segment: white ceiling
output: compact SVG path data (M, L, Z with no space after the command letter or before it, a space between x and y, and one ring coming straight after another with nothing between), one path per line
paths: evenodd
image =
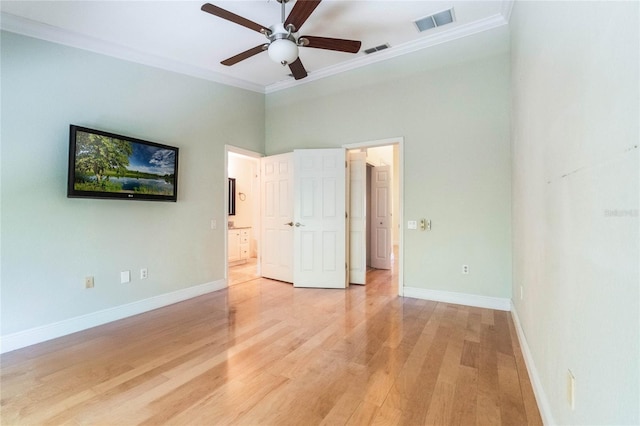
M361 53L353 54L308 48L300 48L300 57L309 74L307 78L297 81L288 76L290 69L271 61L266 53L261 53L230 67L221 65L220 61L264 42L265 38L259 33L201 11L200 7L207 1L0 1L2 14L1 27L5 30L48 40L261 92L270 92L317 79L497 27L507 23L512 0L438 1L324 0L302 27L299 34L362 40ZM213 4L265 26L280 22L280 4L273 0L252 1L246 0L224 1L208 0ZM455 23L420 33L412 21L452 7L455 15ZM388 43L392 48L369 55L363 53L364 49ZM286 4L287 15L295 0Z

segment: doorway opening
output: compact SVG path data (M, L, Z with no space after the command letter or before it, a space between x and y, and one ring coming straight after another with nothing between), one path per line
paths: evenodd
M225 152L225 211L229 229L225 235L226 277L228 285L245 282L261 277L263 272L261 267L263 252L266 242L261 240L264 233L265 220L262 202L265 181L261 181L266 158L258 153L226 145ZM390 266L374 266L370 259L367 264L382 270L390 270L394 278L390 284L398 295L403 296L403 238L401 225L403 221L403 137L343 145L344 150L363 152L367 158L367 167L371 172L371 177L376 168L388 170L388 229L387 246L385 241L373 244L371 234L376 232L371 222L375 208L370 207L367 226L369 237L368 242L361 245L367 247L367 257L371 259L372 247L388 246L387 257ZM373 186L371 178L366 199L372 200L371 194ZM294 225L294 219L290 218L281 222L285 225ZM352 244L349 244L347 257L352 257ZM235 205L235 213L228 210L231 205ZM234 185L229 184L229 178L234 178ZM271 251L282 253L282 248ZM370 276L365 267L363 272Z
M260 225L261 215L260 198L260 160L261 154L226 145L226 163L225 208L227 229L226 238L226 279L229 286L249 281L260 277Z
M366 158L366 169L362 171L364 181L361 190L357 189L357 182L354 186L354 173L351 173L351 210L359 203L352 197L358 197L358 193L364 193L363 207L365 224L359 225L352 212L352 222L356 227L361 226L365 233L364 244L352 240L357 238L352 227L350 249L352 268L357 268L354 264L366 265L366 281L370 280L371 272L375 270L390 270L394 278L392 285L397 286L397 294L402 296L403 282L403 237L402 232L403 178L403 137L344 145L351 159ZM363 284L357 280L360 275L356 273L352 282ZM363 253L358 254L359 245L364 245ZM354 166L358 167L357 163L351 162L353 171Z

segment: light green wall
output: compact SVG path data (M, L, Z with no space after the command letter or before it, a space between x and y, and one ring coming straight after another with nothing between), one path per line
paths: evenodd
M640 379L639 240L638 212L639 204L639 51L639 2L515 2L511 23L512 38L514 275L513 286L514 301L552 417L559 424L639 424ZM576 377L575 412L570 409L567 399L567 369ZM521 285L525 293L522 301L519 297Z
M1 38L2 92L1 167L2 198L1 281L2 335L16 332L224 278L224 226L210 230L210 219L224 223L224 143L260 152L264 151L264 95L229 87L38 40L3 32ZM179 172L179 198L177 203L136 202L66 198L69 127L72 123L180 147ZM131 269L133 282L120 285L119 272ZM87 275L95 275L95 289L85 291L83 278ZM138 269L148 267L149 279L138 280Z
M509 81L508 30L504 27L466 38L268 95L266 102L266 148L269 155L303 147L318 148L404 136L404 220L432 219L432 232L403 230L405 245L405 286L417 288L507 298L511 297L510 170L509 124ZM470 275L461 275L462 264L470 265Z

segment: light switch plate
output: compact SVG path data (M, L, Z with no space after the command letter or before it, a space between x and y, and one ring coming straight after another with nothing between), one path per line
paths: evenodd
M121 271L121 283L127 283L131 281L130 272L131 271Z

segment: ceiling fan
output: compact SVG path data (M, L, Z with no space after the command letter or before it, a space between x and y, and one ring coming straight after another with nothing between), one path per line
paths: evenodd
M221 64L230 66L266 50L271 59L283 65L288 65L295 79L301 79L307 77L307 72L298 55L298 47L307 47L353 53L357 53L361 45L361 41L312 36L297 36L300 28L322 0L297 0L285 21L285 4L290 0L277 0L281 5L281 23L266 27L209 3L202 5L201 10L221 18L261 33L267 38L268 42L254 47L222 61Z

